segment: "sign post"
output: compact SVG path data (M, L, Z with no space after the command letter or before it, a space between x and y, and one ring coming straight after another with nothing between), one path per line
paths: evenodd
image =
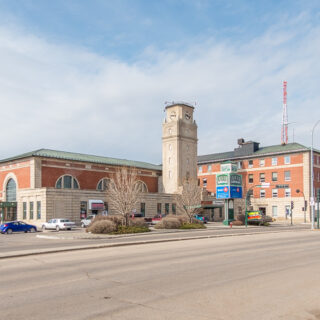
M220 172L216 176L216 187L217 199L225 199L225 219L223 222L224 225L229 225L234 219L234 210L233 199L238 198L242 198L242 176L236 173L237 171L237 165L231 162L227 162L221 164Z
M319 208L320 196L320 189L318 189L317 192L317 227L319 230L319 214L320 206Z

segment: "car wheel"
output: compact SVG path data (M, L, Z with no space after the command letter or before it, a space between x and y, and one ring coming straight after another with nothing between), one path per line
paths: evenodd
M36 231L36 229L35 228L31 228L30 231L31 233L35 233Z
M60 227L58 226L56 226L56 231L60 232L58 231L60 231Z
M43 232L44 231L46 230L46 226L44 224L42 227Z
M7 229L6 233L8 234L12 234L13 230L9 228L10 229Z

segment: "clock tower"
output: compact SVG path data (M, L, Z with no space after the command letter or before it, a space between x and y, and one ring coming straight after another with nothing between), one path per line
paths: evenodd
M192 105L185 103L173 103L165 107L165 119L162 128L162 165L163 187L165 193L177 193L186 179L197 179L197 126L193 118L194 107Z

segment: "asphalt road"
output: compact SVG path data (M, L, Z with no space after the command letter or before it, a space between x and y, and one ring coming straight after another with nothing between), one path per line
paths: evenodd
M0 301L1 319L64 319L90 320L97 319L215 319L307 319L320 319L320 248L320 231L300 231L295 232L259 234L248 236L206 239L89 250L0 260Z
M245 227L235 228L224 227L213 225L208 225L208 229L204 230L169 231L168 233L149 233L112 237L101 239L48 239L38 238L35 234L25 233L18 233L9 235L5 234L0 234L0 256L5 253L20 252L41 249L54 249L58 248L86 246L101 244L131 242L149 240L149 239L156 240L181 238L196 237L219 235L232 235L246 233L261 233L279 231L289 231L294 229L303 230L310 230L310 225L297 225L293 226L277 225L266 227L250 227L246 229ZM38 232L39 235L52 236L70 237L75 236L80 232L84 232L83 228L75 231L61 231L58 233L55 231Z

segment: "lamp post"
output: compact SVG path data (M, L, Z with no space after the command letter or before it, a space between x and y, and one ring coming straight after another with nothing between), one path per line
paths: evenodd
M314 229L315 208L314 197L314 172L313 167L314 163L313 156L313 141L314 131L316 127L320 122L320 120L318 120L313 127L312 131L312 135L311 154L311 196L310 200L311 214L311 221L312 219L311 229Z
M301 192L303 196L304 200L304 223L306 223L306 204L304 192L299 189L298 190L297 188L296 193L300 193Z

